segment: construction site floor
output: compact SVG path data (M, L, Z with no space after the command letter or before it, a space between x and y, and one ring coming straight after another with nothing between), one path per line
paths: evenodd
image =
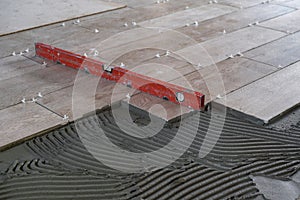
M7 8L0 16L0 199L217 199L299 199L300 111L298 107L300 102L300 22L300 2L296 0L254 0L244 1L222 0L215 1L199 0L125 0L75 1L71 0L40 4L30 0L20 2L4 0L0 5ZM125 86L37 57L34 48L36 41L48 44L114 65L122 65L129 70L205 94L209 110L203 113L141 92ZM170 164L160 168L156 165ZM111 143L105 143L107 137Z

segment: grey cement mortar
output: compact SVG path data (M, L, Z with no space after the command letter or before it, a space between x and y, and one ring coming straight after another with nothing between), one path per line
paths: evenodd
M0 172L5 170L16 160L22 161L26 160L30 160L35 158L36 157L23 146L25 145L19 145L15 147L14 147L3 152L0 152Z
M106 178L120 181L120 185L127 184L131 185L124 192L135 190L139 191L139 186L135 185L139 178L146 176L152 172L143 173L135 175L127 175L109 170L99 163L99 169L94 165L90 165L89 162L79 162L77 166L72 164L68 155L78 148L81 148L79 144L69 143L68 141L60 140L49 133L41 138L30 144L34 147L35 143L39 143L33 151L28 150L28 142L25 143L0 153L0 197L1 195L1 185L7 183L7 181L16 181L15 184L25 176L35 176L42 181L44 176L48 177L44 181L51 181L50 188L58 177L66 181L71 177L83 178L90 177L91 183L96 182L99 175L102 180L104 175ZM230 151L217 155L211 160L209 155L203 159L197 159L197 153L193 150L188 150L187 155L182 156L182 159L168 168L169 171L175 170L179 170L179 173L184 173L184 167L187 161L197 164L222 173L230 173L231 169L222 166L227 163L234 169L259 161L272 160L272 156L268 155L268 151L262 155L246 155L242 156L232 153L235 157L227 157L233 159L228 161L226 156ZM281 187L286 187L281 191L284 195L287 190L291 191L288 197L293 198L299 194L298 182L300 177L299 172L293 175L288 181L283 182L279 179L268 179L262 178L257 181L257 188L262 191L263 196L255 196L249 199L262 199L270 197L273 198L269 191L272 184ZM139 126L144 126L149 124L149 114L136 108L130 107L130 114L133 121ZM10 175L5 173L12 163L16 163L16 160L21 162L33 160L33 168L38 168L43 167L41 171L32 170L26 166L14 169L10 168ZM236 126L240 123L251 128L252 124L245 124L239 120L229 117L229 121L230 126L227 125L227 131L238 131ZM250 137L249 134L245 136L258 140L260 136L264 138L264 134L259 131L269 131L257 125L254 129L254 135ZM123 140L124 149L133 150L137 144L127 139L127 141ZM179 122L175 120L172 122L166 122L165 126L174 131ZM278 135L274 135L274 144L285 143L282 138L276 139L280 132L278 132ZM283 156L288 159L295 160L292 153L286 152ZM51 167L56 169L46 173L46 175L44 170ZM47 146L46 151L42 151L38 146L43 146ZM281 193L273 197L276 199L282 198ZM236 137L243 137L245 131L240 131L240 135ZM243 179L247 176L236 176L236 179ZM58 148L51 142L57 141ZM209 117L208 113L203 113L204 117ZM186 115L185 120L193 119ZM125 109L121 105L119 112ZM81 184L77 191L82 191ZM65 162L70 162L70 165L62 164ZM155 140L150 139L149 145ZM74 185L77 182L70 180ZM231 121L236 120L237 125ZM278 146L278 148L286 148L283 146ZM80 141L74 136L75 141ZM265 150L261 146L260 151ZM142 198L142 195L138 195L138 198ZM83 157L89 155L84 153ZM67 192L66 188L61 190ZM291 146L295 146L296 141ZM64 187L67 185L60 185L59 186ZM95 187L98 185L93 185L90 187ZM88 115L86 118L93 117ZM77 159L75 156L71 159ZM113 134L118 137L117 133ZM244 144L240 144L242 148ZM43 168L44 164L47 168ZM186 184L184 182L179 184ZM164 145L163 141L160 142ZM159 140L160 136L156 140ZM270 139L266 139L268 142ZM32 188L30 190L35 191ZM57 131L60 132L59 128Z

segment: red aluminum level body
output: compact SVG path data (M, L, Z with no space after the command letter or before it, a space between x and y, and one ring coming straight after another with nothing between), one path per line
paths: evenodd
M178 104L192 108L196 110L204 109L204 102L205 96L199 92L193 91L173 84L139 74L123 68L116 66L110 66L105 63L92 59L86 57L81 55L70 52L45 44L40 43L36 43L35 46L37 56L56 62L63 64L63 65L77 69L85 70L91 74L102 77L106 79L127 85L129 87L137 89L141 91Z

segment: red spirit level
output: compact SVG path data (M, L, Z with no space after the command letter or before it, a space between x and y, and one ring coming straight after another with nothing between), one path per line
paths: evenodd
M102 77L106 79L127 85L129 87L137 89L141 91L172 102L198 110L203 109L205 105L205 96L199 92L190 90L173 84L139 74L121 67L108 65L105 63L92 59L86 57L81 55L70 52L48 45L40 43L36 43L35 46L37 56L56 62L63 64L63 65L77 69L81 69L91 74Z

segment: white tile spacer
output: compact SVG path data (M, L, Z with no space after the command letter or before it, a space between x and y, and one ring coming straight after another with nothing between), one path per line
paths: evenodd
M155 55L156 58L160 58L160 54L159 53Z
M42 98L43 96L40 91L38 94L38 97Z
M229 56L227 57L231 59L234 58L233 54L229 54L231 55L227 55Z
M22 103L26 103L26 101L25 96L21 101Z
M257 21L253 24L255 25L259 25L259 22Z
M23 54L23 52L22 51L17 55L22 56Z
M157 0L156 3L156 4L160 4L160 0Z
M66 25L64 21L61 25L63 27L67 26Z
M168 49L166 52L166 56L170 56L171 54L171 53Z
M33 97L32 100L32 102L36 102L37 100L37 99Z
M131 97L129 93L126 95L127 100L128 99L132 98Z
M127 22L123 24L125 25L123 26L128 27L128 23Z
M44 61L43 60L42 66L43 66L47 67L47 63Z
M73 23L74 24L79 24L80 23L80 19L76 19Z
M185 9L189 9L189 6L186 6Z
M235 55L242 57L243 55L240 51Z
M219 2L216 0L212 0L207 3L211 4L215 3L215 4Z
M201 63L198 63L197 67L200 67L198 68L202 67Z
M197 21L195 21L194 24L195 26L199 26L199 22Z
M188 27L190 26L190 25L189 23L184 26Z
M28 47L25 51L25 53L29 53L29 49Z
M63 120L68 120L69 118L69 116L65 115L63 116Z
M96 50L94 50L94 54L92 55L97 56L99 55L99 52Z
M16 56L16 52L14 52L16 51L12 52L11 56L12 54L12 56Z
M120 65L121 68L125 68L125 65L122 61Z
M99 33L99 30L97 29L94 30L95 33Z
M218 99L222 99L222 97L219 93L216 97Z
M132 23L133 26L137 26L137 24L134 20Z
M247 25L250 27L252 27L254 25L250 23L250 24Z
M227 32L224 28L223 33L224 34L228 33Z
M87 57L88 57L87 53L84 53L84 56Z

